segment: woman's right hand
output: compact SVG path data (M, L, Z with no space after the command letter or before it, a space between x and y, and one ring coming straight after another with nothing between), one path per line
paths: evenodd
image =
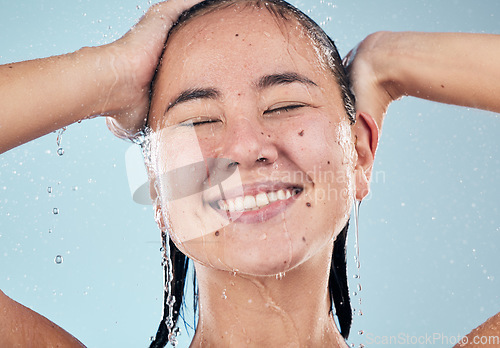
M109 129L117 136L121 138L132 138L145 126L149 105L150 85L159 62L167 35L170 29L182 12L203 0L169 0L164 2L153 5L135 26L121 38L105 47L110 70L115 74L116 80L110 93L112 100L106 100L103 106Z

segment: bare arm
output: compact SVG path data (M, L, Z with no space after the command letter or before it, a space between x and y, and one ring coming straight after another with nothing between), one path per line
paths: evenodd
M466 336L461 340L462 341L453 347L455 348L460 348L462 347L467 348L480 347L484 348L491 347L491 348L500 346L500 312L495 315L491 317L485 322L478 327L473 330Z
M110 63L104 48L100 47L82 49L74 53L55 57L4 65L0 67L0 102L3 110L0 116L0 153L62 127L92 115L104 113L114 106L105 104L108 96L110 102L114 102L112 86L115 78L105 66Z
M0 115L0 153L67 125L97 115L107 116L113 120L111 128L117 136L128 137L143 127L149 106L149 87L160 57L168 31L181 13L201 0L170 0L152 6L138 24L119 40L106 46L85 48L69 54L53 57L4 65L0 67L0 104L2 108ZM82 343L51 321L11 299L0 290L0 347L83 347Z
M149 87L161 54L168 31L181 13L201 0L171 0L151 7L142 20L123 37L115 42L101 47L87 47L70 54L0 66L0 104L2 108L0 115L0 153L67 125L86 118L99 115L113 117L114 132L119 136L128 137L141 128L144 123L149 105Z
M372 114L380 128L389 103L407 95L440 102L500 112L500 63L500 35L484 34L452 33L390 32L379 32L369 36L345 58L357 100L357 111Z
M439 102L482 109L500 113L500 35L455 33L380 32L369 36L347 55L344 61L349 73L353 90L356 96L356 107L358 112L364 112L373 116L377 124L381 129L385 114L390 103L404 96L412 96ZM500 343L500 312L467 335L463 342L454 347L498 347Z
M1 290L0 293L0 347L27 347L31 346L44 347L84 347L83 344L63 329L39 314L20 304L7 297Z

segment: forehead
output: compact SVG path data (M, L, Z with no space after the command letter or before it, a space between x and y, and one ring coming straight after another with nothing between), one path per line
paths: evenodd
M332 74L325 74L325 66L318 54L318 50L302 25L293 17L287 20L274 16L266 9L233 6L222 9L193 18L183 25L169 38L163 58L160 76L174 82L176 87L183 88L204 84L230 85L234 87L238 81L251 81L262 75L284 71L295 71L313 78Z

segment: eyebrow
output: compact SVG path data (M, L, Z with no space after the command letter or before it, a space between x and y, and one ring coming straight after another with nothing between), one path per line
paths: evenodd
M276 74L266 75L260 78L256 83L256 87L261 90L275 86L290 84L298 82L307 85L317 86L317 84L305 76L294 72L285 72ZM171 102L165 111L165 114L176 105L193 100L200 99L210 99L215 100L221 98L222 94L220 91L214 88L192 88L194 89L189 89L182 92Z
M317 84L305 76L299 74L294 72L284 72L286 73L273 74L264 76L259 79L256 86L260 89L263 89L279 85L291 84L296 82L304 84L309 85L317 86Z
M198 99L217 99L221 97L221 93L217 89L213 88L195 88L186 90L181 93L170 103L165 112L167 112L176 105L185 102Z

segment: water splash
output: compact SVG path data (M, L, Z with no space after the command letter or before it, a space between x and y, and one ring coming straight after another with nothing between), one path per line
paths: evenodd
M57 264L62 264L63 262L63 257L60 255L56 255L55 259L54 257L54 262Z
M356 266L358 270L358 279L359 277L360 264L359 257L359 209L361 202L361 201L356 200L354 203L355 226L355 254Z
M354 201L354 212L355 234L355 256L354 256L356 267L356 274L352 277L357 280L356 290L352 293L355 297L359 296L359 295L362 290L361 282L359 282L361 277L360 274L360 260L359 255L360 251L359 244L359 209L361 201ZM358 316L363 316L362 308L358 308L357 313ZM357 301L360 307L361 307L362 300L360 296ZM363 335L363 330L359 330L357 335ZM356 311L357 310L353 309L353 315L356 315ZM358 347L365 347L362 343Z
M58 149L57 148L57 153L60 157L61 156L64 154L64 150L61 145L62 141L62 136L65 131L68 128L64 127L60 129L59 128L56 141Z
M166 296L165 297L164 310L163 317L168 330L168 340L172 347L176 347L178 342L177 339L178 330L174 330L173 314L175 301L175 296L172 295L173 267L172 261L170 256L169 239L168 234L164 231L162 231L162 246L163 252L162 259L162 263L164 274L164 288ZM165 317L165 310L167 310L167 314Z

